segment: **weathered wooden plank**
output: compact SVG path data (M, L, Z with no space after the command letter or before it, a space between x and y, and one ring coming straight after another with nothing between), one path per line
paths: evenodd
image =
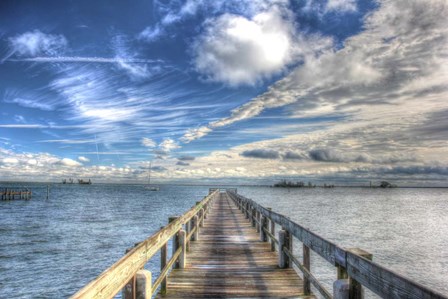
M243 202L242 206L249 206L256 210L266 217L279 224L300 241L308 248L314 251L333 265L338 266L338 279L343 278L344 272L348 272L349 276L382 297L389 298L417 298L448 299L448 297L417 283L358 255L342 248L312 232L292 221L289 218L265 208L252 200L235 193L228 193L234 200Z
M146 262L173 236L182 228L182 226L200 211L204 205L214 198L218 193L212 193L197 205L192 208L186 213L141 243L124 256L118 261L86 286L73 295L71 298L111 298L117 294L124 286L136 273L139 269L143 268Z
M426 287L414 282L375 263L348 251L347 254L347 269L348 275L377 294L383 297L393 298L447 299L447 297Z
M277 260L276 252L272 252L270 243L260 241L260 235L247 219L244 213L240 212L238 208L226 194L221 194L214 202L214 206L201 229L199 241L191 242L185 269L176 269L171 272L167 288L167 294L162 298L174 298L178 297L193 298L234 298L265 297L298 298L303 295L303 282L292 268L280 269L276 266ZM264 225L263 231L267 230L267 223L261 221Z

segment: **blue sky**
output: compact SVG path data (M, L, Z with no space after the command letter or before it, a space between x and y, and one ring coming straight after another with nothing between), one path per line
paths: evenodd
M446 185L448 170L447 37L447 1L358 1L354 0L250 1L188 1L1 1L0 9L0 179L57 181L66 177L89 177L98 182L144 182L148 161L152 160L156 181L272 183L281 178L356 184L387 179L402 185Z

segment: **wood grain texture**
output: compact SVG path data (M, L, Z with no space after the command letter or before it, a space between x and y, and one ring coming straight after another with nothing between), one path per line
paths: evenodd
M134 248L113 265L70 298L112 298L123 288L130 279L134 277L138 270L144 267L147 261L154 255L182 228L184 224L197 214L201 210L203 210L203 206L213 199L218 193L216 191L205 198L198 204L190 209L190 210L144 241Z
M165 296L159 294L158 298L292 298L316 298L311 295L306 297L303 293L303 283L293 268L281 269L277 267L277 254L271 251L271 245L267 242L261 242L260 238L252 224L225 193L221 193L215 201L200 233L199 241L191 241L190 250L187 255L186 269L176 269L171 272L168 281L167 292Z
M234 193L228 193L235 201L240 202L240 206L249 206L256 210L269 219L282 226L283 229L290 233L311 250L318 254L330 263L338 267L338 279L344 278L349 276L369 289L384 298L409 298L440 299L448 299L448 296L442 294L407 278L369 260L360 256L361 252L355 252L342 248L312 232L300 225L290 220L288 217L265 208L254 201L238 194Z

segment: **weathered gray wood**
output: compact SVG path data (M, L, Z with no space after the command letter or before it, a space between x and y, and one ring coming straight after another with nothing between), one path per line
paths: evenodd
M283 268L282 269L287 267L287 257L285 252L284 254L283 248L286 247L286 231L284 230L280 230L278 233L279 248L278 257L278 264L279 268Z
M292 262L296 265L303 274L304 278L308 279L319 292L325 299L332 299L331 295L325 288L317 279L317 278L313 276L310 270L306 269L303 264L301 264L299 260L294 256L292 252L285 248L284 247L284 251Z
M311 272L310 269L310 260L311 262L310 253L310 248L305 245L303 245L303 264L304 268ZM311 293L311 289L310 280L306 277L304 277L304 292L305 294L309 294Z
M199 215L199 227L203 227L204 221L204 209L202 208L199 213L200 217Z
M357 281L353 277L349 276L349 287L350 285L349 295L350 299L363 299L364 297L364 291L361 284ZM372 254L368 252L358 248L349 248L348 251L369 260L372 260L373 256Z
M136 275L136 299L151 299L152 295L152 276L150 271L146 270L139 270Z
M126 284L146 263L169 239L181 229L182 225L191 219L202 208L203 204L213 199L218 193L211 194L204 199L202 203L194 207L175 221L169 224L163 229L159 231L141 243L95 279L70 298L113 298Z
M251 216L252 226L255 227L256 227L256 211L254 207L252 205L251 207Z
M161 248L161 262L160 267L161 273L166 266L167 262L167 255L168 247L166 242ZM160 293L162 294L166 294L167 288L167 279L166 277L162 277L160 285L161 285Z
M270 211L253 201L238 194L230 193L231 197L239 197L243 202L247 202L265 216L271 219L284 228L305 245L325 259L333 265L345 268L351 277L380 296L387 298L419 298L448 299L448 297L419 284L410 280L358 255L348 252L342 248L297 224L281 214Z
M260 220L260 224L261 228L259 232L260 232L260 241L265 242L267 241L267 236L265 232L265 231L267 228L267 226L268 222L266 217L262 216L261 216Z
M181 248L178 248L178 249L170 259L167 263L166 265L161 272L159 276L154 283L153 288L153 295L152 293L153 296L157 288L161 285L163 280L166 279L167 281L167 276L169 272L173 267L175 263L178 259L180 254L181 254ZM168 291L168 287L167 285L166 291Z
M191 238L190 234L192 230L192 226L191 225L192 219L189 220L191 221L188 221L185 225L185 227L187 235L186 239L187 237L186 250L187 252L190 251L190 238Z
M323 238L292 221L288 218L280 214L273 211L270 211L252 200L244 197L238 194L230 193L229 194L234 197L238 197L244 201L249 202L253 209L258 211L265 216L280 225L286 230L312 250L331 263L331 264L336 265L335 254L336 248L337 246L333 243L328 241ZM255 218L254 215L252 220L255 222ZM252 212L252 215L256 213ZM253 225L255 226L254 222Z
M198 222L199 224L198 217L196 214L192 219L193 223L193 226L195 229L192 240L195 241L199 240L199 227Z
M333 284L333 298L336 299L349 299L349 290L350 288L348 279L338 279L340 280L336 280Z
M277 264L277 255L270 250L270 244L259 241L259 236L246 219L243 213L238 211L237 206L232 203L226 194L220 194L214 205L202 230L200 241L191 243L191 250L188 254L187 267L183 269L174 269L170 274L168 282L168 292L165 297L160 296L156 298L255 298L303 298L302 281L293 269L278 269ZM305 298L314 298L312 295Z
M186 232L183 230L182 230L178 232L179 238L179 245L182 250L182 251L179 257L179 261L178 264L180 269L184 269L186 264Z
M270 227L270 232L272 236L275 236L275 222L268 218L269 219ZM275 251L275 239L274 237L270 237L271 241L271 251ZM268 207L267 209L270 211L272 211L272 208Z
M173 236L172 241L172 256L176 252L179 247L179 231ZM169 223L173 222L174 221L180 217L181 216L172 216L170 217L169 218ZM179 263L177 260L174 265L174 268L178 268L179 267Z

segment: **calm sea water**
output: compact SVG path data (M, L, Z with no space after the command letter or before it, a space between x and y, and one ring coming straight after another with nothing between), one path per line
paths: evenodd
M208 187L162 186L160 192L149 192L140 185L52 185L50 198L46 200L46 184L23 184L33 189L33 200L0 202L0 298L64 298L70 296L121 257L127 248L151 235L167 222L168 217L183 213L208 193ZM371 189L349 188L321 189L282 189L262 187L243 187L238 189L241 194L286 215L324 237L345 247L358 247L373 253L374 260L391 269L448 295L448 189ZM312 272L329 287L335 278L335 269L314 254L312 258ZM147 266L156 276L159 268L159 259L157 255ZM297 253L300 257L300 247L296 246Z

